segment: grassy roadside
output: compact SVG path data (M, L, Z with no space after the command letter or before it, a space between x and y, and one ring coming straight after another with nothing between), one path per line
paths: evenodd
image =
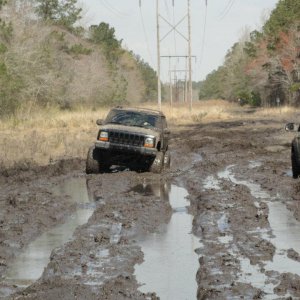
M4 121L0 121L0 163L3 167L8 168L18 164L32 164L45 165L50 162L64 158L78 157L82 158L86 156L87 149L96 134L96 126L95 121L99 118L103 118L107 110L91 111L80 110L73 112L50 109L33 113L30 118L20 116L8 119Z
M94 111L89 111L86 109L79 109L76 111L61 111L53 109L49 109L42 111L38 111L28 116L21 114L6 120L0 120L0 165L4 168L9 168L15 165L24 164L30 165L32 164L45 165L50 162L65 158L85 158L88 148L93 141L97 133L97 126L95 123L97 119L103 119L106 115L109 109L104 108ZM192 114L190 114L188 106L185 104L176 105L172 108L168 105L163 105L162 109L173 126L180 125L185 125L202 122L205 123L224 120L241 119L240 112L245 109L225 101L215 100L198 102L194 104ZM291 114L296 112L294 108L283 108L281 109L264 109L258 110L254 113L247 115L247 118L264 118L268 117L277 118L288 118ZM156 105L145 105L144 107L156 109Z

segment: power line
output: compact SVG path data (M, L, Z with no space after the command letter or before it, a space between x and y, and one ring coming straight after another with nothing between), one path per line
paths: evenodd
M113 6L106 0L104 0L110 8L118 13L119 15L124 16L129 16L129 14L128 13L124 13L119 10Z
M164 0L165 7L167 12L168 18L170 18L170 12L168 4L166 0Z
M224 19L230 11L233 6L235 2L235 0L229 0L226 7L224 9L220 15L220 20Z
M126 14L122 12L116 8L111 5L107 0L101 0L101 1L107 9L111 11L114 14L120 17L128 17L129 15L130 14Z
M177 44L176 37L176 33L174 30L174 47L175 55L177 55ZM173 0L172 4L173 8L173 27L175 27L175 5L174 0Z
M164 4L167 15L169 20L171 19L171 16L167 0L164 0ZM169 56L170 54L170 43L168 48Z
M192 1L188 0L188 36L188 41L189 65L188 70L189 68L189 81L188 86L189 86L188 90L188 94L189 104L190 113L192 112L193 104L192 78L192 67L191 44L191 6L191 2Z
M235 0L231 0L229 3L228 7L227 5L227 10L224 11L223 15L220 16L220 20L224 19L228 14L233 6L235 2Z
M203 33L201 49L200 55L200 59L199 66L201 66L204 54L205 45L206 39L207 20L207 16L208 10L207 0L206 0L205 5L205 13L204 24Z
M193 100L192 93L192 60L191 49L192 51L191 42L192 42L191 35L191 26L192 28L191 19L191 0L187 0L187 14L179 21L175 25L170 22L159 13L159 0L156 0L156 9L157 31L157 66L158 88L158 104L161 109L161 81L160 77L161 73L161 66L160 45L163 40L171 33L175 31L178 34L187 42L188 46L188 55L186 56L188 59L188 71L189 75L188 82L188 90L189 108L192 112L192 104ZM162 19L165 23L169 25L171 29L160 39L160 19ZM187 18L188 33L188 37L183 34L179 31L178 26Z
M224 15L225 13L233 0L228 0L228 1L223 10L220 12L219 17L222 17L223 13Z
M164 0L165 9L169 20L170 18L171 20L171 16L167 0ZM169 56L170 54L170 43L168 48Z
M142 26L144 34L146 44L148 53L151 61L152 65L154 65L153 59L150 49L148 37L145 26L145 24L142 12L141 5L140 6L140 14Z
M156 0L156 14L157 38L157 86L158 94L157 92L158 100L158 106L161 111L161 99L162 101L161 92L161 80L160 75L161 77L161 70L160 51L160 18L159 9L160 11L159 4L159 0Z
M109 11L113 14L117 16L117 17L121 17L120 16L116 11L112 10L112 8L108 6L106 2L103 1L105 0L101 0L102 5Z

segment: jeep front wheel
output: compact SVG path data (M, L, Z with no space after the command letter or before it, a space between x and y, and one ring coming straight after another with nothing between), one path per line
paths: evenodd
M150 172L155 173L161 173L163 168L164 160L164 153L162 152L157 152L157 154L149 169Z
M94 153L95 147L93 146L89 148L86 161L86 174L95 174L99 173L99 164L98 160L94 158Z

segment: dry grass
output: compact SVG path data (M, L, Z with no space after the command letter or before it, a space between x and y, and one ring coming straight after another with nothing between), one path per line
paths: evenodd
M5 120L0 120L0 164L4 167L10 167L16 164L26 162L44 165L63 157L66 158L74 157L85 158L88 148L92 143L97 133L97 126L94 122L98 119L103 119L106 115L109 109L100 109L96 111L89 111L86 109L79 109L73 112L65 111L63 112L52 108L47 110L34 112L27 116L26 111L21 111L16 117ZM162 109L166 115L168 120L173 126L180 125L186 125L196 123L206 123L223 120L234 120L243 118L241 112L245 109L228 102L219 100L198 102L193 105L193 111L191 115L187 105L176 105L171 109L169 105L163 105ZM264 119L268 118L279 119L290 118L292 122L294 117L299 111L292 108L285 107L280 109L260 109L254 113L245 115L247 118L258 119ZM144 105L149 108L157 109L157 105Z
M274 117L287 116L291 116L295 114L295 113L299 113L299 109L297 109L293 107L283 106L285 107L275 108L268 108L258 109L255 115L258 117L270 117L270 116Z
M174 106L172 108L168 105L163 106L162 109L170 122L176 125L185 125L194 123L205 122L210 122L218 120L227 120L233 118L232 113L236 105L226 101L218 100L212 100L208 101L204 101L198 102L193 103L192 114L187 104L182 104Z
M49 110L35 113L29 118L12 118L8 120L0 122L0 163L5 167L10 167L16 164L27 162L44 165L63 157L85 157L88 149L97 133L97 126L94 122L99 118L104 118L108 110L103 108L103 110L93 111L80 110L75 112L61 112L54 110Z

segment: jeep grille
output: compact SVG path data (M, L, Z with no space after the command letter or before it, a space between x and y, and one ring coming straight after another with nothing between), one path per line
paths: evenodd
M125 132L109 131L109 141L112 143L122 144L126 145L139 146L143 146L144 144L145 137L142 135L134 134Z

